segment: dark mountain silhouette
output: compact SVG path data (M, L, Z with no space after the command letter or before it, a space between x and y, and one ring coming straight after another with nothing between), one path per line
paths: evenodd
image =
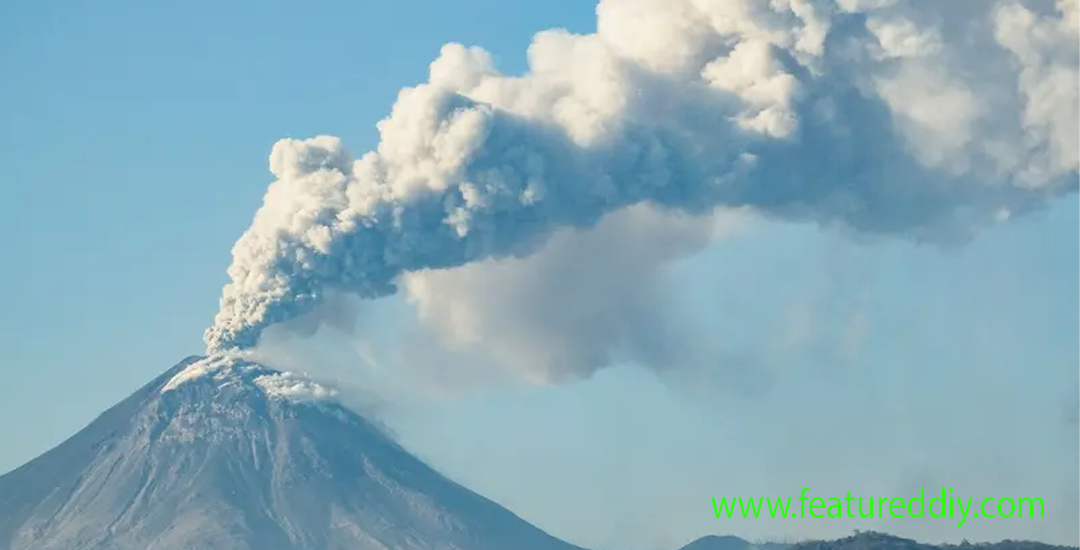
M994 543L972 543L935 545L924 543L879 532L867 531L857 533L851 536L835 540L818 540L801 542L791 546L789 550L1077 550L1077 547L1051 545L1037 542L1008 540Z
M711 535L699 539L683 547L681 550L784 550L791 545L781 543L752 543L736 536L723 536Z

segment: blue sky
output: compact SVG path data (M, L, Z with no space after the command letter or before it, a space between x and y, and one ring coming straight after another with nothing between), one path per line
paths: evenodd
M754 221L666 272L664 284L685 318L776 372L770 391L759 398L741 395L677 371L658 373L620 364L582 382L537 388L494 387L397 411L387 419L409 447L465 484L500 502L557 536L598 548L671 548L709 532L765 537L841 535L854 526L843 521L725 522L713 518L708 498L725 494L795 495L807 484L820 494L912 495L920 487L955 486L957 494L1042 496L1048 503L1048 523L974 522L962 529L929 521L881 523L872 527L938 540L1039 537L1076 544L1078 335L1078 202L1073 194L1048 209L994 228L960 251L889 241L861 243L807 226ZM7 471L57 444L103 410L185 356L203 351L202 333L216 311L232 244L249 224L270 179L265 158L277 138L337 134L357 153L376 145L375 122L386 115L400 87L421 81L443 42L483 44L506 72L520 72L531 35L550 26L591 32L596 22L590 2L405 1L378 3L321 2L316 5L190 2L170 8L129 1L35 3L19 0L0 6L0 73L9 84L0 88L0 193L7 208L0 220L1 281L0 346L4 353L0 405L0 471Z

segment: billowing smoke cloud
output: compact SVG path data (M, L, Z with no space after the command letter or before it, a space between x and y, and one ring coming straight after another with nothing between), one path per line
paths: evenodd
M584 377L616 361L657 367L713 365L726 350L701 350L701 342L719 342L714 334L702 334L678 312L664 279L666 265L700 251L713 239L740 227L744 221L739 212L722 211L707 217L676 216L645 205L636 205L608 215L589 231L557 230L540 251L526 258L500 261L485 260L455 269L418 271L402 276L403 291L414 305L420 322L443 343L442 364L457 351L470 355L457 363L492 364L505 373L540 385ZM723 373L747 377L749 369L734 368ZM727 386L738 386L740 380L729 377ZM460 376L462 368L454 368L454 376Z
M774 218L835 225L860 232L939 242L966 239L981 227L1037 208L1053 198L1076 190L1080 143L1078 127L1078 1L951 0L603 0L598 7L597 34L542 31L529 49L529 71L520 77L499 74L485 50L450 44L432 64L428 83L402 90L390 116L379 124L379 148L353 160L336 137L278 141L269 158L274 181L250 229L236 243L219 314L206 334L209 351L254 347L265 327L309 313L336 291L372 298L393 294L402 275L533 253L559 228L590 228L607 214L638 204L695 215L723 207L744 207Z

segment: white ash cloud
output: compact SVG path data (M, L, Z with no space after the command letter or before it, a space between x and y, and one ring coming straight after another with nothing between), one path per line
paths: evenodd
M541 250L525 258L498 261L484 260L457 269L412 271L402 277L403 292L414 303L419 321L450 353L470 354L484 363L511 370L512 377L538 384L548 384L588 376L600 368L619 361L664 368L712 362L716 355L692 356L693 343L710 335L696 334L670 305L670 287L664 281L664 266L701 250L712 240L736 228L743 219L739 212L721 211L712 216L690 218L639 204L605 217L592 231L558 230Z
M984 226L1030 211L1078 188L1078 2L967 0L604 0L598 6L597 34L577 35L557 30L538 33L529 50L529 71L520 77L500 74L485 50L450 43L431 65L429 82L402 90L390 116L379 123L379 148L354 160L336 137L279 141L269 158L274 181L250 229L236 243L219 314L205 335L209 351L254 347L266 327L310 313L334 292L370 299L394 294L403 279L430 319L442 319L460 297L433 295L430 289L474 295L484 289L460 275L406 275L535 253L559 228L591 228L606 215L642 203L695 216L723 208L746 208L771 218L839 226L858 232L937 242L964 241ZM596 364L609 350L558 350L581 364ZM445 334L464 339L461 326Z

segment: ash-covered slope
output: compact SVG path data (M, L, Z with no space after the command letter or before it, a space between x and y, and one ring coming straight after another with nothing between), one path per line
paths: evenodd
M494 503L445 478L397 445L368 421L331 400L320 399L321 388L239 359L210 360L189 358L108 411L63 444L0 479L0 550L582 550L548 535Z

